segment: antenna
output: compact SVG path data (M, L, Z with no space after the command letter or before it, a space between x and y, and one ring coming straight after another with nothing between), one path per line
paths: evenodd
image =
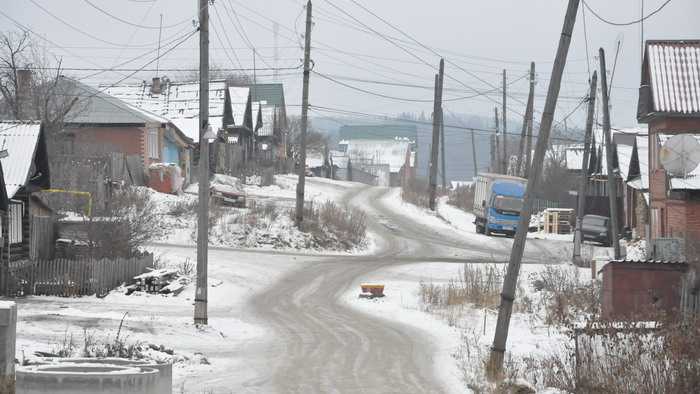
M670 175L678 177L686 177L700 165L700 144L694 135L686 134L680 134L672 137L666 141L659 151L659 159L662 165Z

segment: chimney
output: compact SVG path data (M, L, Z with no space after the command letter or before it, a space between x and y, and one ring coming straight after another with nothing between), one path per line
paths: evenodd
M151 94L157 95L161 94L161 81L160 77L155 77L152 79Z
M17 118L20 120L25 120L30 119L31 107L32 85L32 71L29 69L19 69L16 71L17 87L16 95L17 107Z

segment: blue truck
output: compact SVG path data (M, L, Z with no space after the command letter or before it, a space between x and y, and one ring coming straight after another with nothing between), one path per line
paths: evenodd
M475 179L473 212L475 217L476 232L486 234L499 233L513 237L516 231L523 205L527 179L499 174L481 173Z

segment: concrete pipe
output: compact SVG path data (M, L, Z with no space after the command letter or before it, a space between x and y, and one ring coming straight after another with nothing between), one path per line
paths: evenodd
M91 394L95 393L108 394L151 394L157 392L158 378L159 372L152 368L94 364L75 364L63 363L58 365L52 364L19 368L16 372L16 394Z
M45 364L60 363L83 364L93 364L142 367L155 369L159 372L157 390L152 394L172 394L172 363L158 363L153 361L141 360L135 360L119 358L43 358L40 363Z

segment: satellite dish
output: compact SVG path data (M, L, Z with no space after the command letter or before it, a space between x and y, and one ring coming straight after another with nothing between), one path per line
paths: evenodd
M686 134L681 134L670 137L662 147L659 152L659 159L662 165L671 176L684 177L696 169L700 163L700 144L694 135Z

